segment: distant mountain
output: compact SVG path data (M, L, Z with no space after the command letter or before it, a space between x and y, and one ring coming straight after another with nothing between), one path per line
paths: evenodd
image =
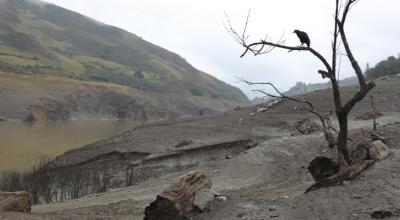
M309 93L314 91L323 90L330 88L331 88L331 84L330 82L320 83L311 83L307 84L303 82L297 82L294 86L288 89L287 91L283 92L286 95L290 96L294 96ZM339 81L339 85L342 86L349 86L356 85L358 81L357 81L356 77L350 77ZM251 100L251 104L256 105L270 101L273 98L267 97L256 97Z
M291 87L288 91L285 92L286 95L290 95L291 96L303 94L319 90L323 90L329 88L331 88L331 84L330 82L320 83L314 83L307 84L303 82L297 82L295 86ZM351 86L357 84L357 80L356 77L350 77L339 81L339 85L342 86Z
M213 112L226 110L234 106L250 104L247 97L238 89L223 82L210 75L196 69L178 55L146 41L135 35L118 28L103 24L80 14L70 11L54 5L35 0L1 0L0 5L0 71L27 75L46 76L55 76L79 81L100 82L125 86L149 97L130 97L141 102L136 107L146 108L150 107L177 114L194 114L199 111L206 112ZM45 91L51 96L52 91ZM166 102L170 105L160 105Z

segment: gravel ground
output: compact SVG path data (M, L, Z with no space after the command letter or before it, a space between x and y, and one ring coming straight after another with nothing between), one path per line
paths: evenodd
M273 219L341 219L368 219L372 211L379 209L391 209L400 208L400 134L400 119L398 93L400 80L380 82L374 93L385 93L377 98L377 105L383 116L378 119L380 133L390 139L389 147L391 152L387 159L374 165L354 180L343 186L331 187L304 194L305 190L313 181L306 168L313 157L322 155L334 157L336 151L328 149L321 133L307 135L291 136L294 122L308 115L304 111L294 110L295 104L287 102L282 102L269 111L256 114L255 119L250 116L254 106L226 113L217 118L207 118L171 124L153 125L131 131L118 136L69 153L68 157L84 152L97 152L114 146L127 151L134 150L141 134L148 135L147 131L153 131L154 141L149 136L147 144L160 143L152 146L150 150L156 152L174 145L176 141L192 137L207 141L215 141L241 137L251 137L259 140L258 147L250 149L231 159L221 159L207 162L195 168L207 172L212 178L214 191L227 195L229 199L212 211L199 216L196 220L246 219L250 220ZM152 179L138 185L126 188L116 189L106 193L93 195L61 203L33 207L32 214L4 213L0 214L1 219L142 219L144 207L175 178L189 170L167 174L158 179ZM307 94L306 98L312 99L322 111L330 110L326 90ZM350 123L352 132L356 137L361 128L371 128L371 121L352 121ZM367 100L354 110L351 118L369 110ZM345 94L353 89L345 88ZM163 131L165 135L157 137ZM161 144L164 139L166 145Z

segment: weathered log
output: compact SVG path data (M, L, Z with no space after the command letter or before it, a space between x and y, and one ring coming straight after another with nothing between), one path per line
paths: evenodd
M180 177L178 182L167 188L162 193L158 195L156 200L146 207L144 220L184 220L189 219L202 209L207 207L207 204L201 204L204 202L203 198L200 194L204 195L205 193L210 192L212 184L210 177L205 174L201 171L192 171ZM196 193L201 192L197 197L198 198L195 204Z

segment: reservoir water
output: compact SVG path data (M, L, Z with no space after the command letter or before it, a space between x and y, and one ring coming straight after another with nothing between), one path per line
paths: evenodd
M48 157L52 158L63 153L68 150L88 144L116 135L140 125L138 122L128 121L114 121L106 120L90 121L85 121L54 122L44 123L34 123L12 122L0 122L0 172L6 170L18 170L20 171L29 169L33 165L37 164L41 157Z

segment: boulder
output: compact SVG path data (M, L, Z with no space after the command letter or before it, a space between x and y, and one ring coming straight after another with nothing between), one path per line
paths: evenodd
M367 137L360 140L355 144L355 148L353 149L351 153L351 157L352 163L355 163L360 162L366 160L375 160L375 161L384 159L388 156L389 152L388 148L384 142L389 140L379 135L375 134L371 134L371 138Z
M30 212L31 208L30 198L29 197L29 193L27 192L0 192L0 212L4 212L8 211L13 212Z
M316 182L331 176L335 174L339 171L339 167L337 163L331 159L324 157L315 157L310 163L308 167L308 171L309 171Z
M373 160L381 160L385 159L388 156L389 150L388 148L382 141L378 140L370 143L369 150L369 158Z
M145 208L145 216L144 220L187 220L198 213L203 211L207 208L210 197L210 192L212 184L210 177L205 174L201 171L192 171L178 178L178 181L169 187L165 189L162 193L158 195L155 201Z

